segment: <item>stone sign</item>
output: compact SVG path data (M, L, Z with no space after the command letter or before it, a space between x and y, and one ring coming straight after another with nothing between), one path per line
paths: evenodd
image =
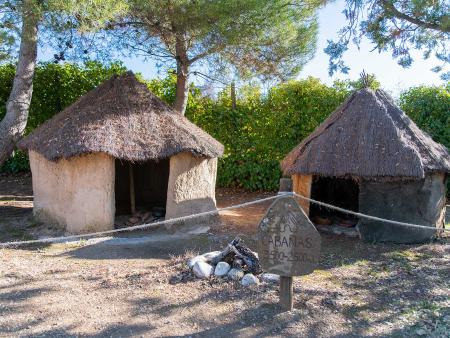
M294 198L290 196L286 196L278 199L272 204L259 224L258 237L258 250L260 262L264 271L277 274L283 276L298 276L312 273L318 263L320 256L321 239L319 233L300 207Z

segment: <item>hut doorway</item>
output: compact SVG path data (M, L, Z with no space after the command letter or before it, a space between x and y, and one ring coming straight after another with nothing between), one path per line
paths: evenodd
M329 177L322 177L314 176L311 187L311 198L320 201L340 207L349 210L357 212L359 211L359 183L353 179ZM347 214L320 206L316 204L312 203L310 207L310 217L313 221L324 224L322 225L337 224L347 226L354 226L357 222L357 218Z
M122 161L115 159L115 198L116 216L131 215L147 215L144 221L148 221L151 218L157 218L164 217L165 215L170 164L169 159L156 161L136 162Z

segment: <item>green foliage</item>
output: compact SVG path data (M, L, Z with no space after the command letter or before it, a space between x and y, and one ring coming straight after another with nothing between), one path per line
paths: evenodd
M203 70L207 65L210 73L214 70L223 73L229 71L231 65L242 75L251 77L256 75L290 77L298 73L299 69L313 56L318 29L316 11L326 1L320 0L218 0L214 1L206 0L191 1L175 0L169 3L165 0L130 0L128 16L112 31L114 39L121 46L134 52L145 53L150 57L166 62L170 59L172 67L177 62L188 62L189 66L199 61L203 63L199 65Z
M219 160L218 175L218 186L241 187L253 190L277 190L281 173L279 163L289 151L308 135L333 111L342 103L351 91L362 88L361 78L355 81L338 81L330 88L316 79L311 77L305 80L291 81L272 87L267 94L263 95L261 89L255 85L248 85L239 89L236 111L231 109L230 87L219 93L216 100L201 95L200 90L191 84L186 116L225 145L225 155ZM164 79L154 79L146 82L150 90L171 105L175 100L176 76L172 70ZM369 75L370 86L374 89L379 88L379 83L373 75Z
M82 95L99 85L114 74L119 74L125 72L126 68L120 63L115 63L105 66L97 62L87 62L83 66L67 63L61 65L50 63L42 63L37 67L33 83L34 90L30 108L29 118L26 130L26 134L78 99ZM0 66L0 83L6 84L0 88L0 119L3 118L6 112L6 102L8 98L14 76L14 66L9 64Z
M436 0L432 1L420 0L413 1L409 0L346 0L344 12L348 23L339 32L339 37L337 41L329 40L325 52L330 56L329 71L331 75L338 70L346 74L349 69L343 62L343 55L348 49L348 44L353 43L359 46L363 37L369 39L378 51L391 51L393 56L403 68L409 67L413 61L411 50L423 50L423 58L427 59L433 54L441 63L431 70L441 73L441 77L447 81L450 77L450 73L444 69L450 62L449 50L450 18L450 4L448 0Z
M230 88L226 88L215 98L204 96L198 88L191 84L186 116L225 145L225 155L219 160L218 177L218 186L239 187L254 190L276 190L281 173L279 163L289 151L308 135L342 103L350 92L361 87L360 81L336 81L333 86L328 86L311 77L303 80L290 81L273 87L265 93L256 85L249 85L239 88L236 109L231 108ZM79 97L114 74L122 73L126 69L120 64L104 66L98 63L90 62L82 66L70 64L59 65L51 64L41 64L37 71L27 133L73 102ZM401 94L400 101L401 107L421 128L430 133L435 140L450 147L450 115L450 99L449 88L439 87L415 87ZM176 75L172 70L163 79L142 80L158 96L171 105L175 101ZM0 81L8 85L0 88L0 119L4 113L4 107L14 74L14 66L4 64L0 69ZM2 169L12 172L28 170L27 156L18 150ZM371 87L376 88L380 84L372 77Z
M434 87L421 86L411 88L400 95L400 106L418 126L429 134L435 141L444 145L450 150L450 87Z
M94 36L112 21L124 15L128 8L126 0L12 0L5 1L1 0L0 5L0 61L11 61L17 58L19 44L22 39L20 35L23 17L30 16L31 11L37 18L39 43L55 50L55 61L62 61L68 58L74 58L78 60L82 57L104 55L111 50L98 39L95 44L92 43Z
M258 87L245 87L241 89L237 102L237 109L233 111L228 89L220 94L217 100L208 100L208 108L199 113L188 104L187 116L196 123L225 145L225 155L219 161L218 186L242 187L253 190L276 190L281 173L279 163L286 154L321 123L346 97L349 91L339 88L327 87L317 79L309 78L301 81L291 81L272 88L267 95L262 95Z
M34 88L29 117L25 133L27 134L44 122L71 104L84 94L99 85L114 74L119 74L125 72L126 68L120 63L114 63L106 66L96 62L88 62L83 65L79 65L67 63L61 65L50 63L42 63L37 67L34 80ZM10 64L0 65L0 83L4 84L0 89L0 121L6 113L6 102L10 93L15 71L15 67ZM0 170L3 171L14 172L23 171L28 169L28 158L22 152L18 151L10 158Z
M169 70L166 77L147 80L143 79L138 73L137 77L143 82L146 83L148 87L153 93L159 97L164 101L170 105L174 104L176 97L176 90L177 76L175 71ZM188 102L189 110L191 114L198 114L203 111L202 107L205 107L205 105L208 100L202 96L200 89L191 84L189 90Z
M436 141L444 145L450 150L450 86L444 87L445 86L437 87L433 86L429 87L425 86L420 86L411 88L400 95L400 106L408 115L421 129L425 131ZM450 194L450 180L447 181L447 194Z
M26 172L30 170L29 165L28 155L24 152L19 150L15 150L12 154L9 159L6 160L2 167L0 167L0 172L6 172L15 174L21 172Z

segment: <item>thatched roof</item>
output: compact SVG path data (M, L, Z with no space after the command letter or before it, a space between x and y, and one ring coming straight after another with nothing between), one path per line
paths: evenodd
M96 88L86 94L70 106L43 124L19 143L20 148L33 150L54 161L63 158L67 158L88 153L99 152L107 153L118 159L133 161L155 160L166 158L181 152L189 152L197 156L202 156L210 158L218 157L223 154L223 145L183 116L173 111L150 91L145 85L137 80L133 73L129 72L120 76L114 76Z
M312 174L338 177L347 176L371 178L403 178L418 179L423 178L425 172L450 172L450 154L444 146L433 141L430 136L420 130L414 122L394 104L391 98L384 92L380 90L375 91L365 88L354 93L311 134L286 156L281 165L285 175L302 174Z

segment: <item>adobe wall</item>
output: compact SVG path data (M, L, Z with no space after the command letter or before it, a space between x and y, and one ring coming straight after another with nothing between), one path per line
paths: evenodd
M361 237L364 241L375 242L418 243L427 241L434 237L437 233L433 228L442 228L444 222L445 200L445 174L431 174L421 180L413 181L378 182L362 181L360 186L359 205L360 212L366 214L392 220L432 227L431 229L414 228L381 222L361 219L358 226Z
M114 225L115 206L114 191L114 178L115 172L114 159L108 155L102 153L98 153L52 162L34 151L30 151L29 155L32 174L34 201L34 207L33 211L36 218L42 221L56 223L66 227L67 231L75 234L113 229Z
M217 159L208 159L201 157L196 157L189 153L181 153L171 157L166 208L166 219L174 218L217 209L216 208L215 190L217 169ZM196 220L176 224L177 228L194 225L202 223L204 225L212 219L210 218L206 219ZM167 228L173 228L175 225L168 224Z

